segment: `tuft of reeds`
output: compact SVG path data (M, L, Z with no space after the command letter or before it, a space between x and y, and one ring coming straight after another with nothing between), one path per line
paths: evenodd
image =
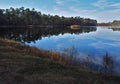
M33 56L42 58L46 58L52 60L63 64L67 64L68 62L67 58L64 56L64 54L53 51L46 50L38 49L34 47L30 47L25 45L23 45L14 41L6 39L4 40L5 39L0 39L0 50L5 50L13 52L17 52L26 53Z

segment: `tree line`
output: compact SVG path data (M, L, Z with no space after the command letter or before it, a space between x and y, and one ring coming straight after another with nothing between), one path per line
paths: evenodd
M114 20L113 22L103 23L98 23L98 26L120 26L120 20Z
M52 15L43 14L39 11L36 11L34 8L32 9L22 7L20 8L12 8L12 7L8 9L0 9L0 25L57 25L68 26L74 24L84 26L95 26L97 25L97 21L89 18L82 18L78 16L79 17L67 17L55 15L54 16Z

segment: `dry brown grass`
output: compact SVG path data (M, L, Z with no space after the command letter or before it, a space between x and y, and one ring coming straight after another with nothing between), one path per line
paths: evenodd
M98 74L96 74L85 68L81 67L76 67L66 66L67 62L68 62L67 58L65 58L63 54L57 53L58 52L40 50L36 48L22 45L13 41L0 39L0 84L119 84L119 77L116 79L108 79L108 77L106 77L105 78ZM105 79L107 78L107 80Z
M34 56L43 58L47 58L54 61L64 64L67 64L68 62L66 57L62 54L57 52L45 50L41 50L34 47L24 46L26 45L21 45L18 43L14 41L6 39L4 40L5 39L0 39L0 50L3 51L17 52L26 53Z
M30 53L37 56L44 58L48 58L49 59L63 64L67 64L67 62L68 62L66 57L62 54L57 52L45 50L41 50L34 47L25 47L24 50L25 52Z

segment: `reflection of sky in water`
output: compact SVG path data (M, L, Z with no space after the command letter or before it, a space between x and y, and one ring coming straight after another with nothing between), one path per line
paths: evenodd
M120 67L120 61L119 63L120 58L119 54L120 50L120 31L114 31L111 29L99 27L98 26L97 31L88 33L84 33L80 34L79 35L66 33L67 34L61 35L61 34L57 36L45 37L41 39L43 40L39 40L34 43L30 43L29 45L38 47L39 48L50 50L62 51L66 48L68 48L72 46L74 46L77 50L80 54L81 53L80 55L84 56L90 54L88 55L92 56L94 63L98 63L98 65L101 61L101 57L103 57L107 51L111 56L114 56L114 58L116 61L116 62L119 66ZM120 69L120 68L116 67L118 68L116 69ZM79 56L78 58L81 56L77 55Z

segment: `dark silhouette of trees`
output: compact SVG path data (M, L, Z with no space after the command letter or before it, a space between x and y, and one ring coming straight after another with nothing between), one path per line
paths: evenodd
M6 23L6 19L4 14L4 10L2 9L0 9L0 25L2 25Z
M0 9L0 25L40 25L44 26L48 25L57 26L68 26L74 24L84 26L93 26L97 25L97 21L92 19L87 18L75 17L65 17L63 16L61 17L57 15L53 15L55 16L51 15L41 14L42 13L37 11L33 8L34 9L25 8L27 9L23 8L25 7L17 8L16 9L11 7L10 9Z
M56 35L68 33L75 34L80 34L84 32L84 33L88 33L94 31L96 31L96 28L94 27L82 27L78 30L76 30L74 31L68 28L51 28L53 29L49 28L42 28L36 27L32 28L22 27L17 26L19 27L7 27L3 28L5 27L0 27L0 38L9 39L21 42L21 43L30 42L35 42L37 40L43 38L41 37L45 37L49 36L49 37L54 35L58 36Z

